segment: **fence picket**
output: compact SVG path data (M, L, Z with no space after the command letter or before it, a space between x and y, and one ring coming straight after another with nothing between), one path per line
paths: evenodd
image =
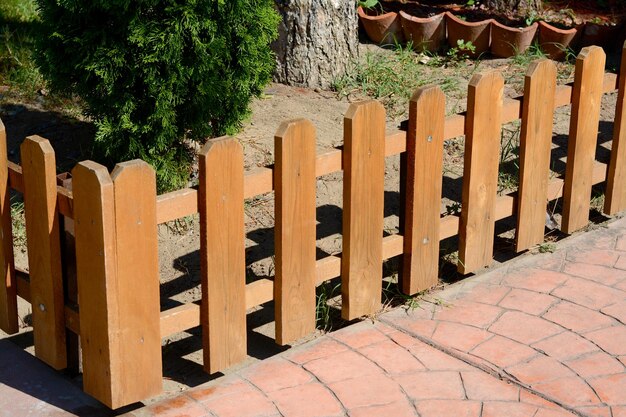
M66 331L64 311L65 307L61 258L60 235L57 196L56 166L54 150L47 140L37 136L30 136L23 142L20 149L24 184L24 205L29 267L35 355L55 369L64 369L67 365Z
M516 250L520 252L542 242L544 237L549 175L552 137L553 114L556 86L557 67L551 60L540 60L532 63L527 71L525 81L520 140L520 176L518 198L518 211L516 231Z
M117 291L118 281L116 262L115 211L114 202L114 185L106 167L91 161L86 161L78 164L72 171L73 184L77 275L80 315L80 341L82 349L83 379L83 390L110 407L115 408L125 405L119 382L120 373L119 364L119 340L122 335L118 332L120 319L118 312L119 303Z
M463 185L462 190L462 206L459 230L459 260L458 269L460 273L466 274L488 265L492 262L495 220L495 207L498 179L499 156L501 129L501 116L503 101L503 78L499 72L493 71L474 75L469 83L467 111Z
M606 57L602 47L592 46L583 49L578 56L575 65L575 78L572 96L572 105L565 179L564 186L562 231L566 233L572 233L587 225L589 218L589 213L592 183L592 176L598 132L604 72Z
M160 394L162 387L162 370L160 324L160 312L158 250L156 210L156 181L155 172L149 164L140 160L135 160L117 164L111 175L114 184L117 279L116 297L119 320L118 327L121 338L116 356L111 358L119 368L119 380L114 383L119 386L120 401L127 404Z
M0 236L1 240L0 255L1 280L0 283L0 327L6 334L13 334L19 332L17 304L17 293L14 263L13 243L10 194L7 152L7 140L5 127L0 119Z
M438 281L440 211L442 191L443 138L445 115L445 96L439 87L427 86L417 90L410 101L409 114L409 129L407 135L406 168L406 176L401 192L405 197L404 226L404 252L402 276L402 289L405 294L413 294L436 285Z
M200 215L200 246L202 291L201 320L204 354L204 369L210 373L220 371L245 359L247 354L245 279L244 183L243 149L235 138L224 137L209 141L201 150L199 156L199 192L198 203Z
M626 209L626 43L625 41L622 51L620 70L618 95L616 105L613 138L611 156L608 170L604 210L606 214L613 215L625 209Z
M315 168L316 136L315 127L307 120L298 120L281 124L275 138L275 212L276 271L274 289L276 325L276 342L282 345L292 342L314 331L316 317L315 313L316 303L315 297L316 277L316 183Z
M344 180L342 279L342 318L349 320L376 312L380 307L382 287L382 243L384 208L385 126L386 118L384 107L375 100L352 104L348 110L344 119Z

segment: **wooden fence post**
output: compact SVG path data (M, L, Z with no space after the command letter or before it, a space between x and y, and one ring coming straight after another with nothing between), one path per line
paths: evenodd
M115 184L105 167L91 161L78 163L73 172L73 184L77 266L84 390L111 408L117 408L159 393L161 389L160 328L158 302L158 276L156 272L156 188L153 171L142 162L135 161L119 165L114 172Z
M526 74L524 92L520 140L520 180L518 196L518 209L516 233L516 251L520 252L542 242L544 237L547 202L547 189L550 173L550 160L551 152L553 119L557 72L555 64L548 59L532 62Z
M604 210L606 214L613 215L625 209L626 209L626 41L623 46L620 69L618 94L616 106L611 157L608 170Z
M37 136L30 136L21 144L21 157L24 186L24 202L28 255L35 355L55 369L64 369L67 365L64 292L63 287L57 193L56 165L54 150L47 140Z
M207 372L212 373L222 370L245 359L247 354L246 312L245 293L245 238L244 215L244 172L242 147L236 139L227 137L210 140L199 153L199 187L198 204L200 216L200 234L201 279L202 291L201 320L203 343L204 367Z
M503 78L499 72L492 71L474 75L469 83L467 107L463 186L462 191L462 205L459 232L459 258L458 271L464 275L492 263L495 222L495 205L498 182L499 156L501 132L501 117L503 101Z
M406 294L413 294L436 285L438 281L440 212L442 189L443 139L445 116L445 96L438 86L426 86L417 90L410 101L409 110L409 129L407 134L406 171L405 187L400 190L405 196L404 252L402 273L402 291Z
M588 224L592 182L592 174L597 142L606 55L601 47L592 46L584 48L577 57L575 68L575 78L572 96L572 106L565 179L564 183L562 232L572 233Z
M316 135L315 128L309 120L296 120L281 124L275 137L275 213L276 271L274 287L276 330L276 340L278 344L285 345L314 331L316 322L315 310L316 306L315 290L316 286L316 177L315 173Z
M380 308L382 288L382 244L384 209L385 124L386 118L384 107L376 101L367 101L350 105L344 119L344 185L343 218L342 287L342 317L347 320L374 313Z
M17 303L17 293L15 277L13 243L10 195L7 158L7 140L5 127L0 119L0 237L1 241L0 254L0 329L9 334L13 334L19 331Z

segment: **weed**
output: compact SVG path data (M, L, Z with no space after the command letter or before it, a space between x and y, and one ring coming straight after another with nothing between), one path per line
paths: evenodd
M540 253L551 253L555 252L556 248L557 248L555 243L551 242L543 242L537 246L537 251Z
M15 248L21 249L25 249L27 241L26 232L25 220L24 203L15 199L12 199L11 204L11 216L12 224L13 242Z
M501 135L501 148L499 165L498 184L498 191L500 193L517 188L519 181L519 146L520 122L513 122L511 128L503 127Z
M329 331L337 326L337 322L340 318L340 313L334 304L336 303L336 299L340 294L341 283L334 284L330 281L326 281L317 287L316 292L316 327L324 331Z
M464 41L462 38L457 41L457 46L450 48L447 52L447 57L454 61L463 61L469 59L469 55L475 53L476 49L475 45L470 41Z

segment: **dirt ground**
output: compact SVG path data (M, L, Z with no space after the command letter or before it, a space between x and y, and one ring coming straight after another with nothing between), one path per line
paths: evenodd
M343 142L343 116L352 102L367 98L356 92L340 99L335 92L304 89L273 84L267 88L263 97L253 102L251 117L238 137L244 148L246 169L273 164L274 134L282 121L300 118L310 119L316 127L318 136L317 147L318 152L340 146ZM46 106L46 97L42 96L32 103L26 104L0 100L0 115L7 129L9 153L11 160L19 162L19 143L28 135L38 134L49 139L56 151L60 171L69 170L90 148L95 129L90 121L51 111ZM167 309L177 305L200 300L199 255L199 227L197 215L158 227L162 309ZM273 192L246 201L245 206L247 276L248 281L273 276L274 241L273 237L274 215ZM165 397L218 376L207 376L201 369L202 358L201 342L197 328L164 340ZM319 178L317 182L318 259L341 251L342 173L336 173ZM461 67L430 67L424 64L425 78L432 72L454 78L456 87L447 94L447 111L451 113L465 110L465 97L470 76L477 71L501 69L506 81L505 96L518 96L522 90L523 72L509 60L498 59L464 63ZM248 318L250 359L243 365L272 355L283 349L274 344L273 304L269 303L250 312ZM454 203L461 200L461 177L463 170L463 137L446 141L444 156L444 193L441 212L453 210ZM399 156L387 158L385 174L385 234L398 233L399 195ZM608 161L616 94L604 95L597 158L604 162ZM557 159L565 157L569 124L569 108L561 108L554 115L554 155ZM513 256L511 227L515 222L499 221L496 261L503 261ZM514 160L516 138L519 133L519 122L503 127L503 144L511 148L509 158ZM29 349L29 304L20 303L24 327L18 342ZM442 260L442 283L459 279L451 266ZM26 249L21 244L16 251L17 264L27 269ZM387 119L388 133L398 128L406 113ZM371 45L362 45L361 55L372 53L387 54L391 52ZM453 260L456 241L442 243L442 252L450 252L445 259ZM392 282L398 263L393 260L385 264L386 275ZM561 68L560 82L573 80L572 66ZM332 284L323 290L331 292L330 298L338 293ZM504 175L502 185L504 192L511 184ZM554 170L561 173L565 167L556 161ZM597 221L604 219L598 213Z

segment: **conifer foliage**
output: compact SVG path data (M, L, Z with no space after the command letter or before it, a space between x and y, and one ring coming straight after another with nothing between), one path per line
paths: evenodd
M271 0L38 0L43 26L38 46L38 62L52 88L81 96L97 125L96 150L111 163L140 157L155 166L160 191L183 186L188 177L191 158L187 140L203 140L235 131L247 115L251 98L261 93L263 87L271 78L275 62L269 45L276 38L279 19Z

